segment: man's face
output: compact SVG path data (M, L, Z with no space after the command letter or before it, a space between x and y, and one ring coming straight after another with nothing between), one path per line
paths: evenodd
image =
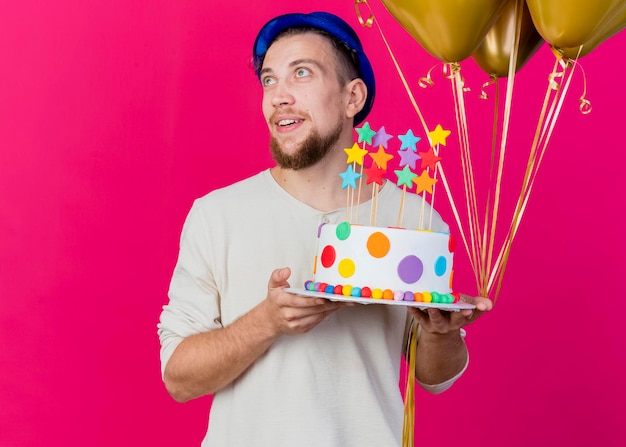
M337 142L345 125L345 105L347 101L346 90L340 86L337 74L337 60L330 42L322 36L312 33L283 36L272 44L266 54L260 76L264 91L263 100L263 110L270 132L272 153L279 166L291 169L303 169L313 165L323 158Z

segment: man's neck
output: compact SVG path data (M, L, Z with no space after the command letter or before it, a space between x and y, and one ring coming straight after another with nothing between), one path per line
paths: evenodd
M298 200L316 209L326 212L341 208L346 206L347 189L342 189L342 180L339 175L346 170L347 166L346 162L347 156L343 149L336 148L329 152L325 158L311 167L300 170L285 169L277 166L270 170L273 177L279 185ZM371 197L371 186L363 183L361 187L361 203ZM355 171L359 172L358 165ZM359 183L357 179L357 188Z

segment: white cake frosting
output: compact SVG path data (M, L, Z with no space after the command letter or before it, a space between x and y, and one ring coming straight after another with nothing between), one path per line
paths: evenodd
M375 290L388 290L397 295L405 293L425 292L439 294L450 294L453 264L454 238L448 233L387 227L375 227L351 224L344 222L340 224L323 224L319 229L313 281L327 286L348 285L352 288Z

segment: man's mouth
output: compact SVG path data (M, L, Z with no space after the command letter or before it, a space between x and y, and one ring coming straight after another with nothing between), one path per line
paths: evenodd
M281 127L285 127L297 124L303 121L301 120L288 119L285 119L278 121L278 126Z

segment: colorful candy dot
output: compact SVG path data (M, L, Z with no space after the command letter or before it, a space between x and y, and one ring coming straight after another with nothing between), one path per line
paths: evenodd
M343 293L343 289L342 285L336 285L334 288L334 289L333 293L338 295L342 295Z
M329 245L328 245L323 248L320 259L322 264L325 268L329 268L330 267L334 264L336 257L336 252L333 246Z
M348 258L341 260L338 265L338 271L341 276L345 278L349 278L350 277L355 273L356 267L354 261Z
M423 296L421 292L415 292L414 295L414 301L417 302L423 302L424 300Z
M336 292L334 292L335 286L331 285L327 285L325 289L325 293L332 294Z
M404 294L403 300L406 301L414 301L414 295L412 292L408 291L407 290Z
M354 297L361 297L361 288L357 287L353 287L351 291L351 296Z
M432 302L435 303L442 303L441 294L440 294L436 292L431 292Z
M372 296L372 292L370 288L368 287L363 287L361 290L361 296L364 298L369 298Z
M453 302L456 303L460 301L460 294L457 292L452 291L451 294L452 295L454 299Z
M383 296L383 291L380 289L376 288L372 290L372 298L377 299L381 299Z
M314 281L308 280L304 283L304 286L305 290L310 290L310 284Z
M404 298L404 292L399 290L393 292L393 299L396 301L402 301Z
M423 273L423 264L421 260L417 257L413 255L409 255L402 259L398 265L397 269L399 278L404 282L408 284L412 284L417 282L421 277Z
M314 291L319 292L320 292L320 284L319 282L315 282L313 287Z
M428 292L423 292L422 294L423 298L423 302L429 303L432 302L432 295Z
M350 224L347 222L343 222L339 224L338 224L336 228L336 235L339 240L345 240L350 236L351 230Z
M394 297L394 292L389 289L384 289L382 293L382 298L388 300L392 300Z
M350 285L344 285L342 289L342 295L345 296L351 296L352 288L352 286Z
M383 233L379 232L375 232L369 236L366 244L368 252L370 253L370 255L376 258L382 258L387 255L390 249L390 242L388 238Z
M447 261L445 257L441 256L440 255L435 262L435 274L438 276L443 276L445 273L447 269Z

